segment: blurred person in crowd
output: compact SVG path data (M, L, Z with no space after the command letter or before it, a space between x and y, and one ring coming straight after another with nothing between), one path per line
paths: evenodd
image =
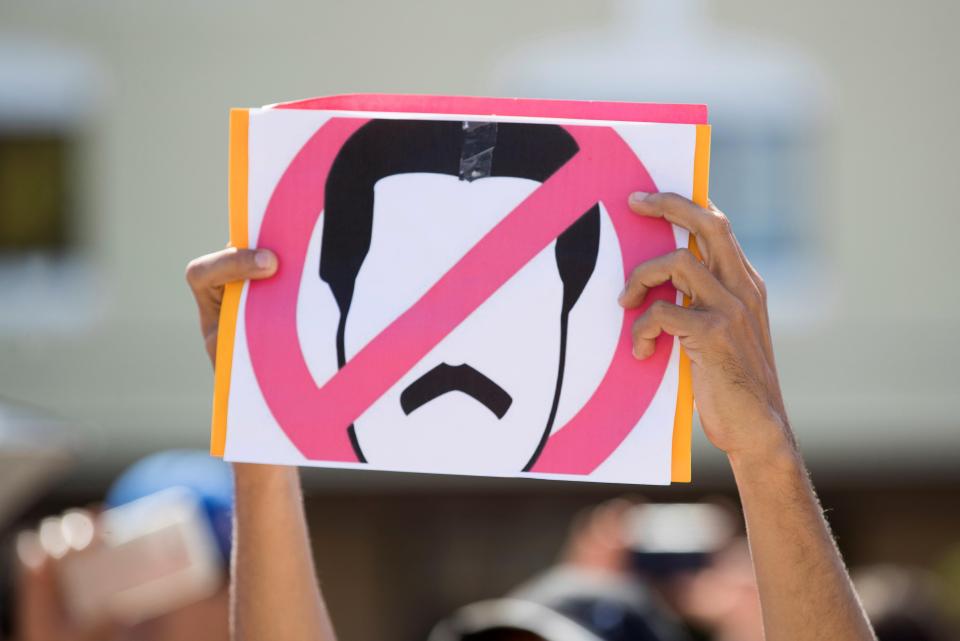
M591 509L575 521L564 552L556 565L510 592L506 597L467 605L436 626L428 641L507 641L515 639L607 641L680 640L705 637L714 641L763 641L763 631L756 585L745 539L726 530L703 551L650 553L638 546L636 521L645 519L645 506L618 498ZM703 507L724 513L725 509L708 504L685 506L695 510ZM683 539L684 531L666 532ZM666 525L685 526L675 521Z
M671 587L674 607L694 628L704 630L712 641L764 641L762 616L759 595L746 538L738 537L713 555L708 566L699 571L687 573L677 578L677 583Z
M167 451L148 456L127 469L110 487L101 510L74 509L42 520L37 529L22 532L17 538L18 567L12 641L213 641L229 639L228 593L226 575L231 544L233 501L232 473L228 465L200 451ZM106 541L121 528L125 539L111 548ZM210 557L200 559L208 570L197 575L197 552ZM194 542L178 540L178 528L184 528ZM158 525L157 532L139 532L149 522ZM178 517L195 512L195 523ZM196 548L196 541L209 541L207 548Z
M852 573L854 582L862 599L865 610L874 627L879 641L950 641L941 602L941 588L935 576L923 569L887 564L858 568Z
M669 281L693 300L690 308L657 301L639 316L633 327L633 353L638 360L649 357L661 332L677 336L691 360L694 392L701 424L709 440L727 455L735 478L745 518L761 604L765 636L768 641L869 641L875 638L832 537L789 426L776 373L763 282L743 254L726 217L714 207L703 208L675 194L634 193L628 201L636 215L663 218L692 232L703 260L685 248L641 263L631 272L618 302L628 310L642 305L648 289ZM238 641L273 639L331 641L336 638L315 576L297 468L235 463L236 517L232 599L233 633ZM225 283L272 277L278 268L277 256L267 249L227 249L195 259L187 268L187 278L199 307L201 330L212 363L215 359L220 307Z
M617 499L590 509L575 520L565 548L557 564L519 586L503 598L477 602L461 608L435 626L428 641L506 641L534 639L541 641L687 641L688 637L679 622L649 583L641 578L633 569L627 531L630 511L636 509L629 501Z

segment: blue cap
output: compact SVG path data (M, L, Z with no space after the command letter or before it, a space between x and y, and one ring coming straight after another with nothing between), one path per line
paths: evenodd
M182 487L194 494L208 518L224 561L229 559L232 535L233 491L233 479L231 467L220 459L211 457L207 452L198 450L170 450L150 455L134 463L117 478L108 491L105 502L108 508L117 507L163 490L175 487Z

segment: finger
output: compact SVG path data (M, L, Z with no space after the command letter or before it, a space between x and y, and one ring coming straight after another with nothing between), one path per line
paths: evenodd
M278 263L276 255L268 249L248 249L228 248L195 259L188 264L186 271L186 280L195 293L201 294L210 289L221 287L227 283L251 279L260 279L272 276L277 271Z
M717 274L723 284L733 291L747 278L735 247L735 242L729 219L721 212L714 208L710 210L702 208L686 198L673 193L654 193L636 192L629 197L629 206L635 213L646 216L663 218L672 223L685 228L696 236L705 261L710 270Z
M216 326L219 315L219 309L223 294L223 286L228 283L251 279L258 279L270 277L276 272L278 264L276 256L271 251L264 249L253 250L248 249L229 248L195 259L187 265L186 278L198 304L201 328L208 341L215 340L215 335L209 336L209 329Z
M748 275L752 286L749 291L739 296L755 314L769 343L770 334L769 329L769 316L767 306L767 294L765 282L750 262L738 241L734 237L734 244L744 269ZM772 347L768 344L769 349L768 356L772 359Z
M747 258L738 239L734 234L732 241L742 265L752 281L759 291L765 294L765 287L762 279L759 273L750 262ZM712 201L708 201L709 207L712 211L719 211Z
M730 244L733 248L736 258L739 262L739 266L747 275L748 279L737 279L737 283L744 283L745 290L741 291L732 290L746 303L750 302L747 295L761 299L764 304L766 296L765 287L764 283L760 275L747 258L737 237L731 232L729 236ZM725 216L716 206L713 202L708 200L708 210L713 213L719 216Z
M642 303L650 289L670 281L676 288L691 298L694 304L721 305L732 296L699 260L687 248L678 250L642 263L633 270L618 300L621 306L631 310Z
M703 332L709 314L702 310L688 308L657 300L648 309L635 320L632 327L633 353L634 357L641 360L650 357L655 352L656 340L663 332L682 338L695 334Z
M746 257L738 240L735 235L734 235L732 240L743 264L753 280L759 285L762 281L759 274ZM708 209L713 212L720 212L720 210L712 200L708 199Z
M763 338L763 345L767 358L774 364L774 357L767 304L767 294L765 282L746 256L737 238L733 236L733 243L743 267L749 277L752 288L739 292L735 292L754 314ZM709 207L713 210L717 209L713 201L708 201Z

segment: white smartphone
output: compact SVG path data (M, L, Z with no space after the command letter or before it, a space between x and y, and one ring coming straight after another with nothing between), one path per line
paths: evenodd
M132 625L156 617L212 595L222 586L224 579L223 565L212 529L198 501L190 491L182 488L171 488L106 511L99 516L99 540L87 549L69 556L62 562L59 576L67 607L79 622L91 622L104 618Z

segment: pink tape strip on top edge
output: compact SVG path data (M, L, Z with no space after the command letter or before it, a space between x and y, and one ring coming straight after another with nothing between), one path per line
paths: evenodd
M707 124L708 111L706 105L686 104L634 103L628 102L559 100L382 94L348 94L314 98L277 104L273 108L282 109L359 111L380 112L454 114L485 116L505 116L643 122L674 124Z

